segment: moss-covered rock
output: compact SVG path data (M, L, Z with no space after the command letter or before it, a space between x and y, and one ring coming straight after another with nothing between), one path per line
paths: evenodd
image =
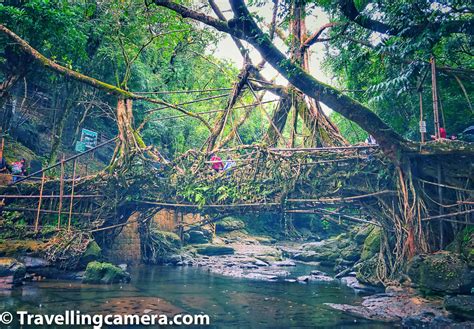
M233 217L226 217L216 223L216 231L219 232L228 232L232 231L241 230L245 228L245 222L237 218Z
M324 241L308 243L302 246L303 251L295 255L293 258L304 261L312 261L321 262L321 264L330 266L335 265L338 261L343 260L343 262L352 264L360 258L360 246L351 240L351 236L347 234L341 234L336 237L331 238Z
M447 310L451 312L456 316L462 319L467 320L474 320L474 295L457 295L455 296L446 296L444 299L444 305Z
M155 239L159 240L166 244L169 250L176 250L180 248L181 246L181 241L178 235L172 232L157 230L153 230L152 233Z
M474 227L470 226L463 230L456 236L454 240L446 249L454 253L459 253L467 262L470 267L474 267Z
M209 231L204 229L191 229L185 233L184 236L184 241L189 244L204 244L209 243L212 239L212 232Z
M321 255L318 253L314 251L308 250L310 251L301 251L303 252L293 254L292 257L294 259L306 262L315 262L320 260L321 259Z
M13 258L7 257L0 257L0 278L1 278L0 282L6 284L20 284L26 273L26 268L24 264Z
M101 258L101 253L102 251L100 247L95 241L91 241L88 245L86 250L82 256L79 262L79 266L83 268L89 263L93 261L100 260Z
M362 260L366 260L373 257L374 256L379 253L380 247L381 233L381 229L378 227L373 227L370 231L365 240L362 249L361 258Z
M469 268L465 260L457 254L445 251L432 254L427 254L415 256L409 263L407 272L413 283L423 291L430 293L469 293L471 288L474 284L474 273Z
M92 283L99 284L97 283L106 284L116 283L123 282L130 282L130 275L125 271L119 267L114 265L110 263L104 263L93 261L88 264L82 281L85 283Z
M354 244L351 244L341 251L340 256L341 254L342 259L350 262L354 262L360 259L360 248L358 248L358 246Z
M155 228L150 231L149 235L147 235L146 239L142 239L142 258L145 263L156 264L166 264L171 263L173 264L179 262L181 259L179 255L181 247L181 241L178 235L172 232L162 231Z
M200 254L203 255L212 256L225 255L234 254L234 249L230 247L226 246L216 245L204 245L206 246L201 246L195 250Z
M4 157L6 158L7 162L11 163L17 161L22 158L25 158L29 164L33 160L40 158L35 152L23 144L17 141L11 137L6 137L4 153Z
M375 227L372 225L362 225L360 226L355 226L352 232L351 231L352 240L356 243L362 245L366 239L373 229Z
M323 261L327 264L331 264L335 263L336 260L341 257L341 250L334 249L330 248L326 249L324 249L320 252L318 257L317 257L320 262Z

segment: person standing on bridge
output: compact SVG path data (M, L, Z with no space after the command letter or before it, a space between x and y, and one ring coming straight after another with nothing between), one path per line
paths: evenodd
M371 145L376 145L377 143L375 139L372 135L369 135L367 139L365 141L366 144Z
M233 157L228 157L226 161L225 159L225 164L223 169L226 171L230 170L231 169L236 166L236 162L231 158Z
M221 158L219 157L214 153L212 153L211 156L210 161L212 165L212 169L218 172L224 169L224 166Z
M227 172L227 176L228 178L231 174L232 168L236 166L236 162L230 156L225 160L225 164L223 170Z

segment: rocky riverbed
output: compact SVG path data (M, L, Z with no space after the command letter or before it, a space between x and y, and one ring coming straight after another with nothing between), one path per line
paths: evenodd
M269 281L281 281L306 283L315 281L326 282L335 280L326 274L317 270L309 271L307 275L299 276L294 275L293 270L296 266L296 262L290 259L283 258L282 253L282 246L276 245L263 245L256 241L244 243L234 242L221 246L222 250L227 254L219 254L220 249L216 248L215 251L218 255L196 255L193 261L193 265L207 268L211 272L233 277ZM206 247L197 250L203 251ZM229 255L228 250L233 250Z
M473 286L473 271L468 262L457 254L448 251L430 255L423 255L413 258L408 267L408 276L390 285L382 285L377 276L374 266L380 243L379 230L369 227L362 227L355 231L320 241L305 243L286 243L264 240L243 234L222 235L214 241L215 245L205 244L196 246L196 253L189 265L205 267L212 272L228 276L256 280L292 282L296 284L305 284L331 282L338 282L352 288L357 292L367 295L360 305L350 305L331 303L327 307L358 317L376 321L399 323L406 327L465 328L474 327L473 317L474 311L474 296L470 294ZM312 265L315 269L303 275L293 275L291 269L299 262ZM331 271L320 271L321 266ZM444 297L442 292L451 294Z
M159 263L168 265L200 267L210 272L234 278L264 281L274 284L281 282L293 284L343 284L366 296L359 305L329 303L327 307L361 318L378 321L400 323L409 327L435 326L441 328L458 327L460 322L464 327L473 327L474 299L472 292L474 277L472 255L472 235L460 239L461 246L450 246L446 251L414 257L408 265L406 275L391 285L383 285L378 277L375 265L380 247L380 232L377 228L366 226L320 241L282 242L269 237L248 234L244 229L245 225L237 220L229 220L221 225L217 236L204 229L189 230L185 236L185 243L182 247L179 238L171 233L165 233L169 240L173 240L167 253L160 256ZM28 254L20 253L14 257L0 257L0 289L9 289L28 280L40 280L47 278L81 280L85 283L105 284L117 282L126 283L130 278L125 265L119 266L95 261L104 260L97 244L92 242L78 264L83 267L71 272L61 270L35 253ZM305 264L303 273L295 270L299 263Z

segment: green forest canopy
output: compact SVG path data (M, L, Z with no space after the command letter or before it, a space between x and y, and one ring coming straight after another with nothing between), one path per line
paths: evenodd
M458 134L474 122L474 116L471 101L473 88L472 25L473 6L470 1L367 1L328 0L313 1L277 0L276 23L279 37L289 46L293 36L290 28L292 7L298 4L304 6L307 21L313 20L312 11L316 8L323 9L333 24L319 35L317 41L325 44L324 65L327 74L333 76L337 87L346 94L372 109L393 129L407 139L418 140L419 94L421 90L429 136L433 133L432 116L431 79L428 62L433 55L437 61L442 123L450 134ZM225 109L230 91L241 69L214 56L218 40L226 36L209 27L181 17L174 12L154 5L149 1L117 0L98 1L88 0L65 1L32 0L28 1L6 1L0 5L0 19L3 24L26 40L34 48L57 63L127 90L161 98L169 103L180 104L204 98L209 100L182 106L193 112L211 112L202 115L212 124L218 113L213 111ZM60 132L62 148L70 149L79 123L110 136L117 134L114 122L115 98L68 79L64 79L37 66L3 37L1 49L2 103L8 103L8 97L22 95L27 82L30 91L39 90L53 100L50 108L65 109L64 130ZM201 148L210 132L201 122L169 109L156 110L147 116L147 111L159 107L145 102L134 104L135 126L143 126L141 133L146 143L158 145L169 158L190 148ZM276 102L254 107L232 142L248 144L261 140L270 124L266 118L275 110ZM357 125L334 112L331 117L349 142L361 142L367 135ZM247 111L246 105L258 103L252 90L245 90L225 128L227 132ZM246 3L264 31L268 31L268 24L258 15L262 8L272 8L274 1L253 1ZM212 16L211 6L201 2L184 1L180 3ZM51 125L51 113L39 108L45 125ZM159 94L168 91L183 91L187 90L214 90L209 92ZM300 123L296 130L302 142L306 133ZM290 127L285 127L284 136L288 138L292 132ZM15 81L7 90L7 81ZM266 96L264 100L278 98Z

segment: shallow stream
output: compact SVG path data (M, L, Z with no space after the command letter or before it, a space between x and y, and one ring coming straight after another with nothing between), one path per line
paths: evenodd
M31 313L60 314L66 310L79 310L83 313L112 313L116 314L169 313L183 312L191 314L205 313L209 315L211 320L211 328L322 328L387 328L392 326L358 319L330 309L323 303L346 303L351 304L360 302L361 297L352 290L336 281L304 284L292 282L268 282L226 277L211 273L202 268L188 267L141 266L131 269L132 279L131 284L97 285L88 285L73 281L60 281L50 280L28 283L9 292L3 292L0 296L0 310L26 310ZM299 264L291 270L293 276L308 274L314 267ZM11 328L19 328L19 325L11 325ZM55 326L44 326L50 328Z

